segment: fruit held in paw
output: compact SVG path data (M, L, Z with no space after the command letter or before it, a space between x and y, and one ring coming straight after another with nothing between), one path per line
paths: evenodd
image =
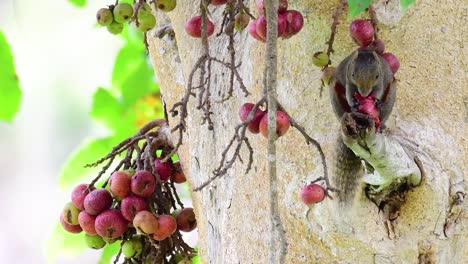
M186 177L184 173L181 168L180 163L181 162L178 162L174 163L174 168L173 172L171 176L171 180L176 183L182 183L186 182Z
M250 18L247 14L243 13L243 14L240 13L235 16L235 20L234 29L237 31L241 31L246 28L249 23L250 19Z
M129 21L131 18L133 14L133 8L130 4L126 3L120 3L115 6L113 12L115 22L122 23Z
M143 246L141 241L139 237L137 236L130 240L126 241L122 247L122 252L126 258L132 258L140 256L143 250Z
M262 118L265 114L265 112L260 109L257 108L255 115L251 122L249 123L247 127L250 132L255 134L259 133L259 125ZM246 103L241 106L241 107L239 111L239 116L242 122L246 121L248 117L248 116L254 107L255 105L252 103Z
M353 21L350 25L349 29L350 29L351 36L356 42L356 43L362 47L367 47L372 42L374 35L374 29L371 23L366 20L362 19L358 19Z
M110 25L113 21L113 16L112 11L111 11L107 8L102 8L100 9L99 9L96 15L97 20L98 24L102 26L106 26Z
M185 30L187 33L189 35L196 38L201 38L202 36L202 17L200 16L196 16L191 18L186 22L185 26ZM215 28L214 24L207 18L206 20L207 24L206 29L207 27L207 37L211 36L214 32L214 28Z
M119 23L115 21L114 21L109 25L107 27L107 31L114 35L116 35L122 33L123 29L123 24Z
M101 237L109 239L113 239L117 238L121 236L126 232L128 227L128 223L119 211L115 209L110 209L103 212L96 217L95 226L96 231Z
M279 0L278 12L281 13L285 12L287 10L288 6L288 1L286 0ZM264 0L257 0L256 4L257 8L258 11L260 15L263 15L264 13Z
M313 55L312 60L312 61L314 65L319 67L323 67L329 64L329 59L328 55L324 52L317 52Z
M148 211L141 211L136 214L136 215L133 220L133 224L139 233L144 234L152 234L156 232L159 226L159 224L158 220L154 214Z
M229 0L212 0L210 4L217 6L226 4L228 1Z
M195 214L193 208L183 208L185 209L178 210L172 214L176 217L177 227L178 229L184 232L188 232L192 231L196 228L197 224Z
M325 195L325 192L323 187L317 184L310 184L302 188L301 193L300 193L302 201L306 204L311 204L320 202L324 199Z
M130 189L131 177L124 172L120 171L115 171L111 176L109 180L109 187L110 191L115 197L119 198L123 198L129 195L130 191Z
M281 36L283 39L287 39L300 32L303 27L304 23L303 17L301 13L299 11L293 10L289 10L285 12L285 13L281 15L285 18L286 22L286 28Z
M369 115L374 121L375 123L376 128L380 128L381 123L380 120L380 112L376 105L375 101L375 94L373 93L366 97L361 96L357 91L354 96L358 104L357 110L361 113Z
M284 113L280 111L277 111L277 124L276 133L278 137L284 136L290 127L290 122L288 116ZM268 116L266 113L261 120L259 128L260 128L260 131L264 137L268 138Z
M151 14L146 16L140 17L138 19L138 25L137 27L140 31L145 32L149 31L149 30L153 29L156 24L156 19L154 15Z
M258 34L256 28L256 26L257 20L252 20L249 24L248 28L249 32L250 35L256 39L262 42L265 42L265 39L261 38Z
M84 207L86 212L92 215L97 215L103 211L110 208L113 200L110 193L105 189L96 189L89 193L85 198L84 203Z
M399 60L398 59L394 54L390 53L384 53L382 56L389 65L393 73L396 73L398 70L400 66Z
M80 225L71 225L66 222L65 221L62 213L60 216L60 222L63 228L67 231L71 233L78 233L82 232L82 227L81 229Z
M135 194L142 197L149 197L153 193L155 189L156 181L155 177L150 172L143 170L142 170L135 173L131 180L131 191Z
M175 232L177 228L177 224L176 220L173 216L169 215L161 215L157 217L158 224L158 228L157 229L154 233L154 235L162 237L167 237L171 235Z
M66 204L63 210L64 221L71 225L78 225L78 216L80 212L80 211L77 207L76 208L72 202L70 202Z
M126 220L130 221L134 221L133 220L135 216L138 212L143 211L147 209L147 205L146 201L142 198L137 196L129 196L125 198L124 198L121 203L121 210L122 214Z
M79 224L81 227L85 232L86 233L90 235L96 235L97 233L95 229L95 223L96 217L87 213L86 211L81 211L78 217L78 220Z
M165 12L169 12L175 9L176 5L177 5L176 0L156 0L155 3L158 9L159 9Z
M157 158L154 163L155 169L160 178L162 182L166 181L171 178L172 172L170 161L164 162L163 163L161 158Z
M86 184L80 184L74 188L71 194L71 200L72 202L75 206L76 207L81 210L84 210L84 200L87 195L92 191L95 190L95 187L92 187L88 190L87 191L88 185Z
M92 235L86 234L85 237L85 242L88 247L94 249L99 249L103 248L106 244L106 243L102 238L101 236L97 235Z

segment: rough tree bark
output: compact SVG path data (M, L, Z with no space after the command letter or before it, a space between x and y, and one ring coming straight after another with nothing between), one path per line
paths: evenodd
M451 0L418 1L409 9L397 25L381 27L380 38L386 42L386 49L400 58L401 68L397 74L398 82L397 102L387 126L401 131L409 139L419 145L426 175L421 185L408 193L398 219L394 221L396 238L389 239L380 214L376 206L361 193L357 204L352 208L354 217L346 220L348 228L341 227L342 219L337 219L335 201L329 199L308 209L300 200L299 191L307 182L323 175L320 157L315 149L305 144L304 138L293 129L277 141L278 197L281 220L286 232L287 248L286 263L462 263L468 259L468 243L463 200L468 159L466 137L468 112L468 50L465 43L468 39L468 2ZM244 174L245 164L237 163L227 174L202 190L193 194L194 204L198 219L200 252L205 263L268 263L270 219L269 210L269 182L267 166L267 140L260 136L249 135L255 151L255 161L250 174ZM290 2L290 9L300 10L305 18L305 26L299 34L287 40L280 40L278 48L278 99L289 112L323 146L329 165L333 164L335 139L341 125L332 112L327 92L320 98L320 70L311 63L312 53L327 48L324 43L329 33L332 13L339 1L299 0ZM213 132L201 125L201 112L196 110L194 101L190 104L187 135L179 154L192 188L207 180L218 163L221 153L239 121L237 114L241 103L255 102L261 97L265 46L244 32L236 36L236 49L241 66L239 70L246 85L252 94L247 98L239 91L227 102L213 104ZM177 8L166 16L159 13L158 22L160 26L170 22L175 32L175 41L167 36L159 40L152 31L148 36L149 48L164 99L169 108L182 97L189 73L201 52L201 43L184 33L184 21L198 13L198 1L179 1ZM351 52L355 47L348 35L347 22L343 20L339 27L332 60L335 64ZM219 101L229 81L227 70L219 65L212 65L213 101ZM210 52L227 61L227 37L210 37ZM213 22L220 25L223 7L211 8ZM170 123L176 122L177 118L169 118Z

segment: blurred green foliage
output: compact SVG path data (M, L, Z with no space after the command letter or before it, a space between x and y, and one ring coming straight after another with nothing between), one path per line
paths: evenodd
M18 111L20 105L22 93L20 87L19 79L16 73L14 63L14 59L8 42L1 30L0 33L0 121L11 122Z
M349 18L353 18L360 14L368 8L373 1L374 0L348 0L349 9L348 10L348 14ZM415 0L400 0L400 4L404 12L410 5L414 4Z

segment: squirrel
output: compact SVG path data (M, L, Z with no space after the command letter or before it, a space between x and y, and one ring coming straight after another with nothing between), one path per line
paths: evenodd
M378 54L374 51L369 49L358 49L342 61L335 70L329 85L331 102L335 113L340 121L344 113L355 112L359 112L370 115L375 121L377 132L381 129L391 112L395 101L396 91L396 80L387 62ZM338 190L338 200L340 204L348 204L353 200L359 184L359 179L363 173L363 168L360 158L355 155L344 143L340 133L336 147L337 157L335 166L335 183Z

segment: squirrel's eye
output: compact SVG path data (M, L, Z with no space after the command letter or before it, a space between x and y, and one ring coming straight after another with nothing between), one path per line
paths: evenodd
M376 79L380 78L379 77L378 73L376 76Z

